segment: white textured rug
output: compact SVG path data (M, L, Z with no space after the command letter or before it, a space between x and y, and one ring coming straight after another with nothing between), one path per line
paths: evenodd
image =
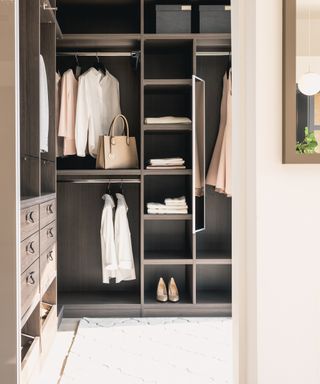
M219 318L169 318L93 319L83 318L81 322L67 361L60 384L96 384L101 383L122 384L232 384L232 324L231 319Z

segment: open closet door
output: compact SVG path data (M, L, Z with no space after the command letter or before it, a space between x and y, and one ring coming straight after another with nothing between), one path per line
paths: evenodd
M192 80L192 130L193 138L192 136L193 148L193 175L192 192L193 226L193 233L201 231L205 229L205 81L193 75Z

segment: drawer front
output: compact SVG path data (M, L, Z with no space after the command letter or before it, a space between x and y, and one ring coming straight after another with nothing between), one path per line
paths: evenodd
M58 324L57 311L57 307L56 305L52 305L51 309L42 327L41 336L41 351L42 355L46 356L49 351L52 344L57 331Z
M51 247L40 256L40 290L41 296L45 293L48 288L53 280L56 276L57 263L56 250L56 244L53 244Z
M21 226L21 239L22 241L39 230L39 205L36 205L31 207L27 208L21 210L20 216Z
M40 338L36 337L33 342L28 351L21 364L21 378L20 380L21 384L30 384L39 372L40 368Z
M53 222L42 229L41 228L40 235L40 254L44 253L48 248L56 242L56 224L57 223Z
M40 205L40 228L42 228L44 227L50 223L55 220L56 216L56 200L53 200L49 201Z
M35 298L39 293L40 282L39 259L37 259L21 276L21 304L22 316L24 315L32 303Z
M38 232L33 235L29 237L22 242L20 247L21 249L21 273L23 273L39 256L39 249L40 243L39 236L39 232Z

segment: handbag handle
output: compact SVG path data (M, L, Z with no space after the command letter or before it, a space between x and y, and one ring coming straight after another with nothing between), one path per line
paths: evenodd
M128 146L130 143L129 125L127 120L125 116L121 114L118 114L114 119L109 130L109 134L107 135L111 136L111 140L110 141L112 145L114 145L116 144L114 139L113 139L115 135L114 136L114 131L117 120L120 118L123 120L124 124L124 131L126 134L126 142Z

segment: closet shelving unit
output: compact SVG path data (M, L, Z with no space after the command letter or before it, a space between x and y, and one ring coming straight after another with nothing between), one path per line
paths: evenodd
M220 4L224 2L212 0L189 0L194 8L192 19L192 34L155 34L155 3L178 3L177 1L129 0L80 1L58 0L57 17L64 37L57 41L57 52L118 52L119 56L100 56L100 60L119 81L122 111L128 118L131 132L136 138L139 152L140 168L136 170L96 170L92 159L75 157L58 159L57 166L58 190L58 301L66 316L126 316L231 315L231 200L207 188L206 207L207 217L206 230L197 234L192 233L192 223L194 212L190 209L187 215L150 215L146 213L146 202L151 201L160 201L167 197L186 196L190 208L192 199L192 124L154 125L144 124L144 118L165 115L187 116L192 120L192 75L196 75L206 80L206 167L210 163L213 147L218 134L223 75L228 66L228 56L197 55L197 53L214 51L229 52L231 48L231 34L200 34L197 19L198 4ZM101 199L109 184L77 184L59 181L86 179L118 178L123 187L129 209L128 216L131 230L137 279L133 281L106 285L101 282L100 220L103 203ZM167 281L173 275L179 288L181 299L179 303L157 303L156 290L158 281L161 276ZM185 157L187 170L146 170L146 163L149 158L180 156ZM73 56L57 56L57 68L62 72L75 64ZM140 61L138 69L134 69L133 60L128 56L121 56L121 52L140 51ZM79 55L78 59L84 71L95 63L95 59ZM140 184L125 184L125 178L139 178ZM119 190L118 185L111 187L111 193Z

